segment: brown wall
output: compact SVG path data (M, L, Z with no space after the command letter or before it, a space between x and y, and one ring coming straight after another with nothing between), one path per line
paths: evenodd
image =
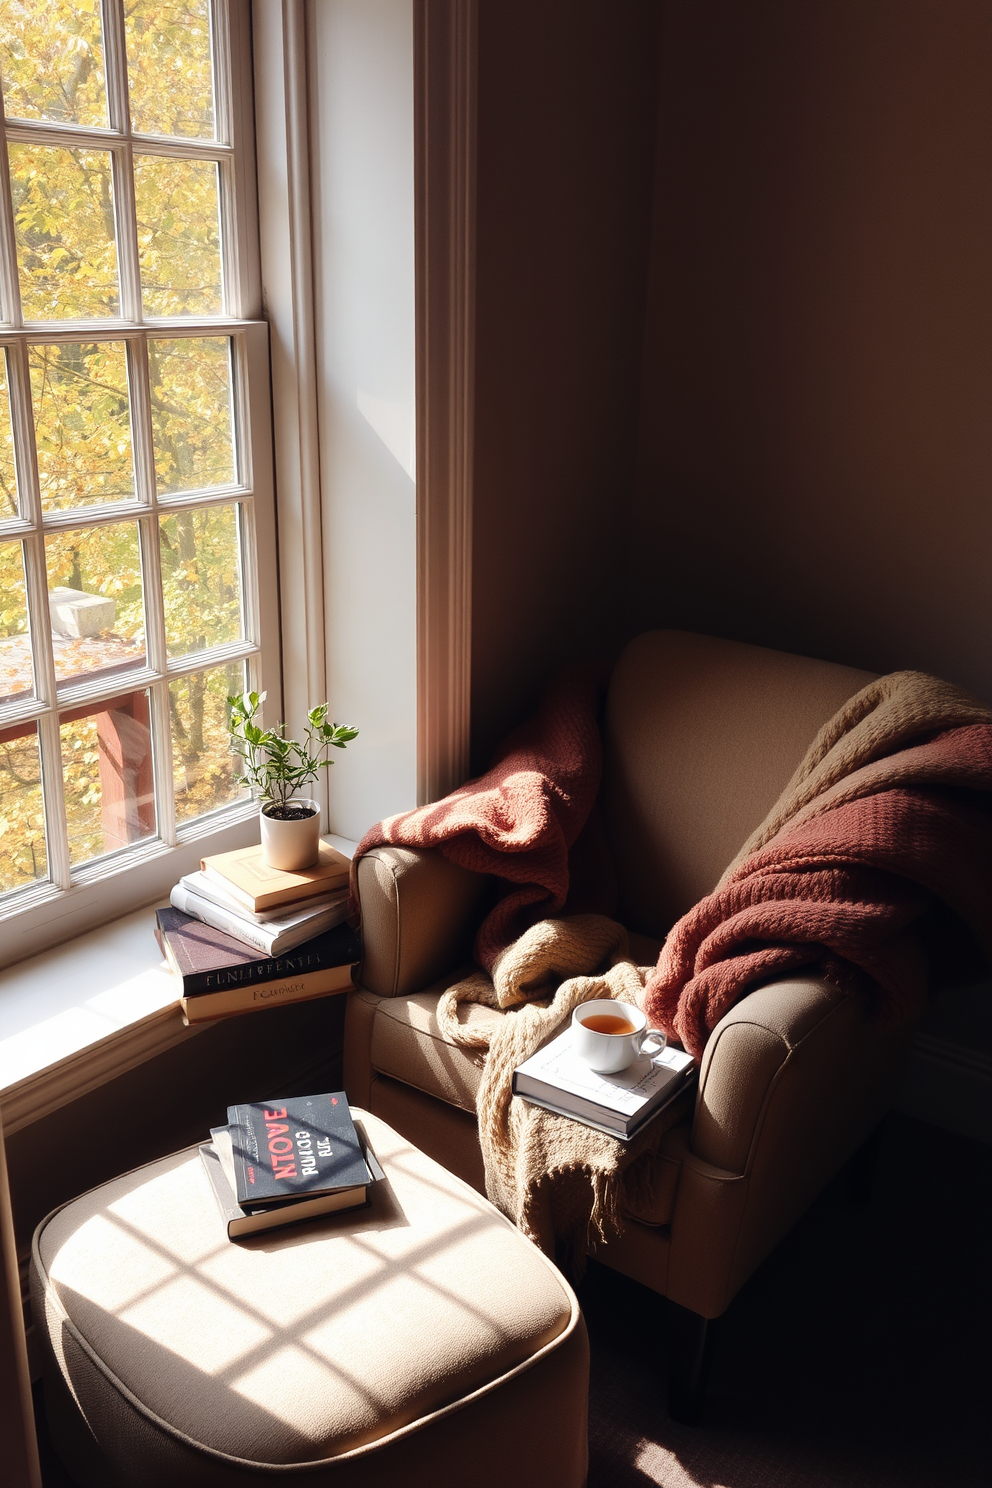
M937 672L992 697L990 546L992 535L992 5L978 0L671 0L664 7L650 302L646 331L638 487L630 556L633 585L630 628L668 624L755 641L879 670L909 666Z
M495 740L530 706L541 679L570 651L619 633L626 532L621 522L631 490L653 162L659 6L649 0L482 0L480 15L476 393L473 612L473 718L475 763L481 766Z

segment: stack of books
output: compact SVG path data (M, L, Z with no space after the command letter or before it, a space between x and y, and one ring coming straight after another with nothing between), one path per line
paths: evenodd
M211 1129L211 1141L199 1147L200 1156L230 1240L369 1203L371 1186L385 1177L362 1131L356 1128L344 1092L231 1106L227 1111L227 1125Z
M271 868L264 862L260 844L201 859L201 870L182 877L172 891L169 900L176 909L231 936L267 956L277 956L340 924L347 916L349 859L328 844L321 842L318 862L310 869L292 873Z
M274 870L264 863L260 845L204 858L199 872L186 875L171 892L171 907L156 912L156 938L178 982L185 1021L193 1023L346 990L352 985L352 969L361 956L357 938L346 922L350 860L331 846L322 842L316 866L297 872Z
M568 1117L623 1140L629 1140L692 1082L698 1070L691 1055L670 1045L651 1059L644 1055L623 1071L607 1074L594 1072L571 1050L572 1030L570 1026L513 1071L512 1093L544 1108Z

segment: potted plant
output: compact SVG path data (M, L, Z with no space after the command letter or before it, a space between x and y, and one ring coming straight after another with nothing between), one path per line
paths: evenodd
M297 793L317 780L320 771L334 763L327 753L332 748L344 748L360 731L354 727L327 722L328 704L322 704L309 710L303 740L286 738L284 723L264 731L257 721L266 693L249 692L228 697L231 750L242 760L242 773L238 778L260 803L260 826L264 861L271 867L293 872L313 866L319 855L320 807L317 801Z

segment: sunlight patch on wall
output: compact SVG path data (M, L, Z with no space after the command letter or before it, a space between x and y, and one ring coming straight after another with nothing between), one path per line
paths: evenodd
M357 393L357 406L364 417L412 481L415 479L415 424L412 410L403 402L379 398L360 388Z

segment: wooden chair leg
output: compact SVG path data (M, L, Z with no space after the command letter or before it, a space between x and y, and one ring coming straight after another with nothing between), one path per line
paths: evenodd
M686 1424L697 1424L702 1412L711 1354L713 1324L707 1319L684 1307L670 1302L670 1322L669 1413L673 1420Z

